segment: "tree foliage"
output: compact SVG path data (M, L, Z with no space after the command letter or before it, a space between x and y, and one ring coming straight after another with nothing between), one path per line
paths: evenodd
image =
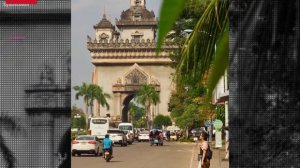
M176 84L179 84L186 79L199 81L197 82L201 84L207 75L209 75L208 79L210 79L209 86L208 98L211 96L212 90L218 84L214 81L218 81L224 73L226 68L228 67L228 46L228 14L229 0L211 0L207 1L199 1L200 6L205 6L204 12L200 13L201 17L197 21L192 33L185 42L181 50L179 62L176 69ZM171 4L171 2L164 2L161 11L160 20L165 20L175 13L182 13L182 17L186 20L185 15L192 17L196 14L192 12L190 13L196 5L193 4L198 1L189 0L191 1L181 0L182 3L177 3ZM164 32L170 31L175 21L171 20L161 23L158 31L164 30L159 35L158 39L163 39L165 35ZM213 63L216 65L223 65L221 66L213 66L212 73L208 73ZM175 6L178 5L183 5L175 7L169 8L169 6ZM161 40L158 41L158 46L160 46ZM169 10L169 14L164 12ZM204 2L208 2L207 6ZM170 10L174 10L171 13Z
M144 108L140 107L133 103L130 103L129 106L129 113L133 122L134 127L138 128L142 128L146 127L146 113Z
M84 113L83 110L75 106L72 106L71 113L71 118L72 122L71 127L74 128L81 128L85 129L86 127L86 118ZM78 114L80 117L81 118L76 118L74 117Z
M110 95L106 93L104 93L103 89L99 86L95 84L91 84L85 83L83 82L82 86L74 86L73 89L77 92L75 96L76 99L79 99L79 97L83 97L85 105L86 105L86 113L88 113L88 107L90 107L90 115L94 116L93 115L93 109L94 101L96 100L98 104L102 106L103 107L107 107L105 108L109 109L109 105L106 100L110 98Z
M162 126L168 126L172 125L172 122L170 117L169 116L165 116L160 114L161 115L157 115L154 119L153 123L155 128L162 128Z
M156 91L154 86L152 85L143 85L137 93L135 98L137 102L141 104L145 107L146 113L147 124L147 128L150 128L151 124L150 122L152 121L149 119L153 117L153 114L150 114L150 107L151 105L155 105L160 102L160 97L158 92Z

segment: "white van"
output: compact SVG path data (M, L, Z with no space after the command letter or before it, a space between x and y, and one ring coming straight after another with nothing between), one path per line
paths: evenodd
M132 123L121 123L118 125L118 129L123 131L126 132L127 140L129 144L132 144L134 140L134 128Z

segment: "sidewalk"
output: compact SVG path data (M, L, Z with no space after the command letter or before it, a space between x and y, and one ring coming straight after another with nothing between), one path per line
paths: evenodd
M213 156L210 162L210 168L229 168L229 162L228 160L224 160L225 156L225 144L222 145L222 148L215 148L214 142L210 143L210 145L213 152ZM199 150L200 148L199 143L195 143L193 154L194 154L191 167L189 168L198 168L198 156Z

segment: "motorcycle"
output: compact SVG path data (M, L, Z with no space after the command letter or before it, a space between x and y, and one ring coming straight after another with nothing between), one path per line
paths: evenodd
M109 150L107 148L104 152L104 159L107 161L105 162L109 162L111 159L111 155Z

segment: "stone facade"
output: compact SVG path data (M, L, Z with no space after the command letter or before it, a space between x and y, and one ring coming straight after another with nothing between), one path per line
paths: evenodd
M112 98L108 100L110 106L110 110L101 107L95 106L93 116L105 116L108 112L115 122L128 121L128 103L134 98L134 94L138 91L141 86L145 84L153 84L160 95L161 102L158 105L151 107L152 113L157 114L169 115L168 108L169 98L173 87L172 85L171 74L175 70L168 66L171 62L169 55L178 47L170 43L164 44L160 53L156 53L156 41L157 21L153 11L148 11L145 6L146 0L130 0L130 8L121 13L121 18L116 20L116 26L105 26L101 27L100 23L108 25L105 14L99 24L94 26L96 33L96 38L87 37L87 47L91 54L92 64L95 65L92 77L92 82L102 87L105 92L110 94Z

